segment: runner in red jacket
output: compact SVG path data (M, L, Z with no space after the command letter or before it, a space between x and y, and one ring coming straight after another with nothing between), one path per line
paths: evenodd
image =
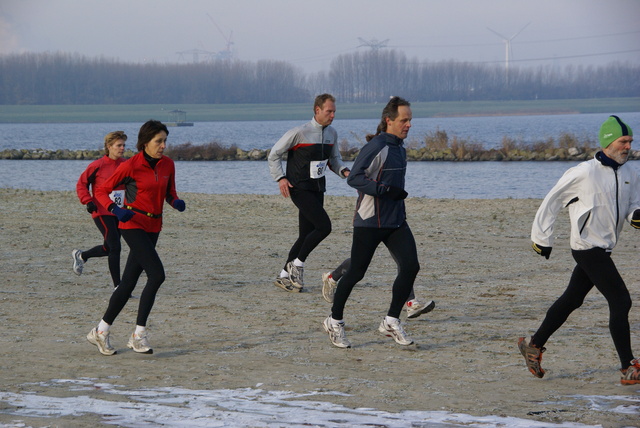
M146 272L147 282L141 294L135 330L130 336L127 346L138 353L154 353L147 339L146 324L158 290L165 279L164 267L155 248L162 225L162 215L164 200L178 211L185 211L185 202L177 197L175 186L175 166L171 159L163 155L169 130L160 121L150 120L140 128L137 145L138 153L125 163L119 166L112 176L96 190L96 199L120 220L119 227L122 235L130 248L129 254L120 284L111 296L107 310L97 327L92 329L87 336L88 341L97 346L102 355L112 355L117 352L109 343L109 329L129 299L142 272ZM123 208L109 199L109 194L121 185L125 187Z
M122 131L114 131L106 135L104 139L105 156L90 163L84 172L80 176L76 186L76 191L80 201L91 215L103 238L103 244L84 251L77 249L72 250L73 264L73 270L78 275L82 275L84 264L90 258L108 256L108 265L114 288L120 284L120 259L121 249L120 236L117 217L107 210L94 196L97 188L103 185L121 163L126 162L123 157L127 135ZM110 200L121 205L124 194L124 186L120 186L110 193Z

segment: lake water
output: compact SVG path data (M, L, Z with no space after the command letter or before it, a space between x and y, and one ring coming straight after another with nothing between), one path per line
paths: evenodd
M567 168L574 166L578 162L410 162L407 171L406 189L411 197L459 199L534 198L543 198ZM213 194L278 194L277 184L270 177L266 161L188 162L179 160L176 164L176 184L178 192L189 192ZM0 187L49 191L75 190L76 181L90 161L0 160ZM338 196L356 196L356 191L331 172L327 177L327 194ZM640 173L640 161L630 161L631 165Z
M576 162L410 162L407 173L407 190L412 197L469 199L474 198L490 199L499 198L542 198L568 167L575 166ZM537 141L566 132L576 135L591 135L594 140L600 125L608 114L586 114L582 115L564 115L452 118L415 118L408 140L419 138L437 129L446 131L449 135L480 142L487 148L499 147L504 136L520 139L525 142ZM277 186L270 177L266 161L229 161L225 162L176 162L178 191L217 194L278 194ZM135 146L140 123L84 123L80 124L0 124L0 148L55 149L65 148L73 150L101 148L103 135L113 130L122 129L129 135L129 147ZM246 150L254 148L263 149L269 148L291 127L301 124L301 121L260 121L256 122L198 122L192 127L170 128L169 144L193 143L200 144L217 141L224 145L234 144ZM45 190L74 190L76 181L90 161L28 161L0 160L0 187ZM336 120L334 124L341 138L346 138L356 146L366 133L373 131L377 125L378 120ZM355 196L355 191L331 172L328 176L328 195ZM640 129L640 112L619 114L633 128ZM640 171L640 161L630 161L631 165Z
M506 116L484 117L413 118L408 140L422 140L425 135L438 129L446 131L450 138L454 136L482 144L487 149L500 147L503 137L507 136L528 143L568 133L581 137L590 136L595 141L598 129L609 114ZM134 148L140 123L72 123L68 124L0 124L0 149L59 149L82 150L103 148L103 136L114 130L124 130L129 137L128 146ZM169 145L186 143L203 144L214 141L226 146L234 145L245 150L254 149L269 149L289 129L303 123L303 121L238 121L234 122L196 122L193 127L170 127ZM333 122L340 140L345 139L355 146L364 142L364 136L375 131L379 119L342 120L338 119ZM619 114L632 128L640 129L640 112Z

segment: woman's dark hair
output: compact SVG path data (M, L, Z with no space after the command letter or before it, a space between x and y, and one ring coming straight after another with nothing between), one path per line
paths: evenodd
M142 125L139 131L138 136L138 141L136 147L139 152L144 151L144 146L149 142L159 133L163 130L168 136L169 132L167 126L159 121L155 120L149 120Z
M384 108L381 115L381 121L378 126L375 134L369 134L366 136L366 140L369 141L374 137L378 135L382 132L386 132L387 126L386 118L392 121L398 117L398 110L400 106L410 107L410 103L406 100L402 98L397 96L393 96Z

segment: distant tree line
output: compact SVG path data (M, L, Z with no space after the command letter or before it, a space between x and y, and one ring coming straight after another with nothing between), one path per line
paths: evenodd
M329 70L305 75L302 70L284 61L261 60L256 62L221 60L211 62L186 64L128 63L106 58L93 58L67 53L25 53L0 56L0 104L50 105L55 104L161 104L286 103L309 102L317 93L330 92L342 102L353 103L384 102L392 94L401 95L413 101L509 100L640 97L640 67L626 63L614 63L604 66L543 66L528 68L510 66L507 74L504 65L477 64L457 61L422 62L408 59L402 51L384 49L343 54L333 59Z

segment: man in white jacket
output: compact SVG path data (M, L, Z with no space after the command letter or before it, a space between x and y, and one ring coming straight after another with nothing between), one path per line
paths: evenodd
M631 347L629 317L631 306L631 297L611 257L611 252L616 244L625 221L630 222L633 227L640 228L640 179L635 171L626 163L633 139L632 129L616 116L610 116L600 128L599 140L602 151L597 152L594 158L569 169L545 197L534 218L531 235L534 251L548 259L553 246L554 223L560 210L566 206L569 211L571 228L570 243L572 254L576 264L566 290L549 309L540 327L531 338L519 337L518 346L531 373L541 379L546 372L541 367L542 354L546 349L544 345L553 333L561 327L572 312L581 306L586 296L594 286L602 293L608 302L610 313L609 328L621 365L621 383L625 385L640 384L640 360L634 358Z

